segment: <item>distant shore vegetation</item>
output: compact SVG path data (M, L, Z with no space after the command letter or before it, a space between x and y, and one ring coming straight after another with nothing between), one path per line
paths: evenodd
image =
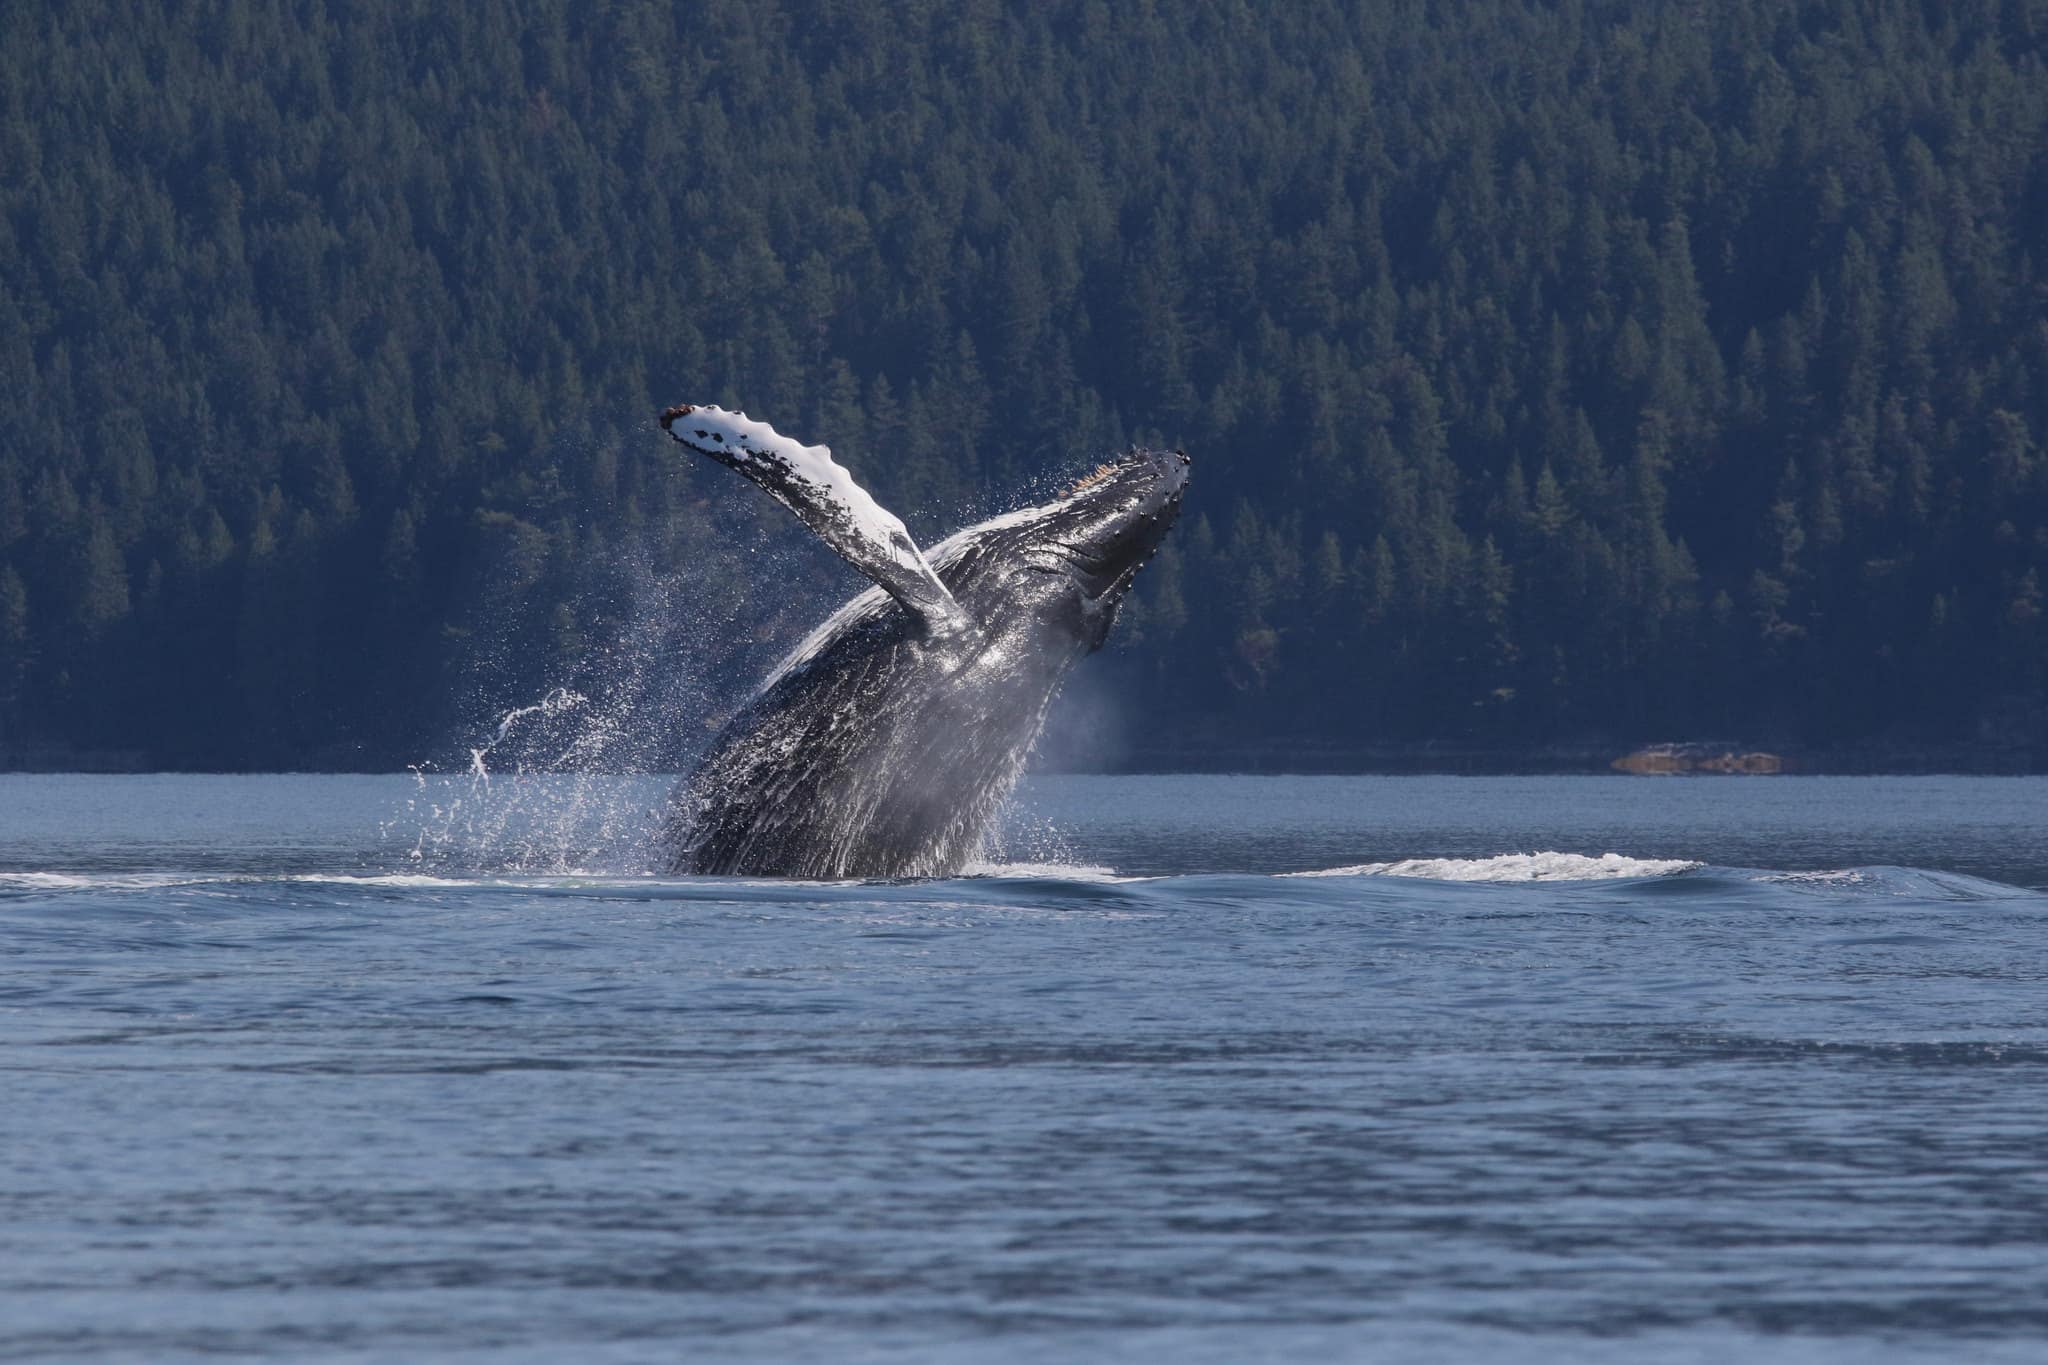
M1104 670L1142 749L1288 751L1436 740L1483 749L1731 734L1777 745L1968 741L2048 748L2048 3L1336 3L589 4L460 0L371 6L201 1L8 6L0 15L0 752L130 752L149 764L386 766L427 754L484 702L528 700L583 671L626 626L632 573L711 561L726 475L677 463L651 432L656 409L684 399L743 407L839 455L927 538L1132 441L1184 446L1197 460L1186 520L1141 584ZM728 574L744 630L796 630L816 602Z

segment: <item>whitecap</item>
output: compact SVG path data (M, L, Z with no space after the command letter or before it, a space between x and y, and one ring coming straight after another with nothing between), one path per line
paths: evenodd
M1664 876L1699 869L1702 863L1683 860L1633 858L1611 852L1596 856L1552 851L1504 855L1485 858L1410 859L1283 874L1298 877L1389 876L1460 882L1513 882L1602 880Z
M1870 883L1871 877L1864 870L1850 869L1796 871L1777 873L1764 876L1760 879L1765 882L1807 886L1858 886Z
M0 891L78 891L101 890L143 890L199 884L220 879L203 875L159 873L95 874L44 872L0 872Z
M513 885L514 881L440 876L414 873L364 874L289 874L280 879L291 883L344 885L398 888L452 888L475 887L494 884ZM530 879L536 884L545 884L545 879Z
M963 868L959 875L965 878L1022 879L1085 882L1126 882L1142 879L1118 874L1112 867L1048 862L971 862Z

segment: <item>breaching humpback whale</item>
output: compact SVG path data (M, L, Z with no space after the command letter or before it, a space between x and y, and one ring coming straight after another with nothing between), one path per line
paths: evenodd
M971 858L1021 768L1069 667L1103 644L1122 598L1177 518L1191 462L1184 453L1134 450L1078 481L1056 500L971 525L923 553L898 518L879 505L821 445L804 446L741 414L703 405L665 410L659 424L677 443L741 472L781 502L876 586L849 600L790 654L727 724L672 799L664 833L672 872L838 878L953 875Z

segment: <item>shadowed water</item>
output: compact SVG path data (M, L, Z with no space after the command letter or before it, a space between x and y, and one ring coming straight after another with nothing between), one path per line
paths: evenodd
M0 794L0 1357L173 1360L227 1354L316 1359L1818 1360L2036 1358L2048 1314L2048 782L2024 779L1785 780L1063 778L1029 782L989 876L888 885L647 878L641 821L661 781L5 777Z

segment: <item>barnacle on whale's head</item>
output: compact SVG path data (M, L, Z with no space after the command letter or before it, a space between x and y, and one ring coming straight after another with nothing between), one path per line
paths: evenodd
M1071 498L1100 484L1116 472L1118 466L1113 463L1103 463L1087 474L1080 477L1060 492L1059 496L1063 498Z

